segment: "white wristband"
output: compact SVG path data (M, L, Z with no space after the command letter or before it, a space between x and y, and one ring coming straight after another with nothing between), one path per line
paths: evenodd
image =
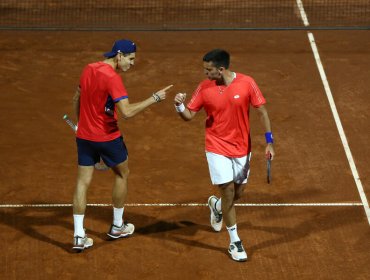
M181 104L177 106L176 104L175 107L175 108L177 112L181 113L185 111L185 107L183 103L181 103Z

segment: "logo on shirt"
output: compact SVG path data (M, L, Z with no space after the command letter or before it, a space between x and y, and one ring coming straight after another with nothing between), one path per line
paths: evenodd
M107 114L109 116L113 116L114 114L115 106L113 101L111 97L109 96L108 96L105 106L105 114Z
M237 99L241 97L238 95L234 95L234 99Z

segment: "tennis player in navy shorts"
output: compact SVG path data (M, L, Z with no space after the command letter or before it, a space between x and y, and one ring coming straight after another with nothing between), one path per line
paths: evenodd
M135 116L149 106L165 99L166 93L172 85L156 92L143 101L130 104L128 95L121 78L118 72L124 72L130 69L134 64L136 53L136 44L128 39L115 41L111 51L104 54L105 60L89 64L84 69L80 78L80 82L73 100L74 107L78 121L77 137L76 137L78 156L78 170L77 183L73 200L74 232L73 249L81 251L93 245L93 240L86 235L83 224L87 200L86 195L93 176L94 165L102 159L107 166L111 168L115 176L114 180L112 197L113 203L113 222L107 234L112 238L116 239L134 234L134 225L123 220L125 198L127 194L127 178L129 173L128 164L128 153L118 126L117 109L125 119Z

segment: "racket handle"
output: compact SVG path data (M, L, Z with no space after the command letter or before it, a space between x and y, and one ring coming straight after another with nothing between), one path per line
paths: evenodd
M73 132L77 132L77 127L73 122L68 116L67 114L63 116L63 118L66 122L72 129L73 130L75 131Z
M270 152L267 152L266 154L266 158L267 160L271 160L272 156Z

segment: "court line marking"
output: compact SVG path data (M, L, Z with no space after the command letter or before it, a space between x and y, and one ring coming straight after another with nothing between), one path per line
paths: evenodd
M235 206L240 207L318 207L316 206L325 207L353 206L363 206L363 204L359 202L347 202L345 203L236 203ZM129 203L124 205L127 207L204 207L209 205L204 203ZM64 207L72 207L72 204L0 204L0 208L41 208ZM93 207L112 207L112 204L102 203L90 203L86 206Z
M306 15L305 10L303 4L301 0L296 0L298 8L300 12L301 18L305 27L309 26L309 22L307 17L307 13Z
M337 110L325 71L322 63L320 57L314 37L312 33L308 30L307 34L316 63L325 91L338 131L351 171L358 191L370 226L370 210L368 201L360 178L349 146L339 115ZM300 12L302 20L305 26L310 26L308 18L301 0L296 0L298 8Z

